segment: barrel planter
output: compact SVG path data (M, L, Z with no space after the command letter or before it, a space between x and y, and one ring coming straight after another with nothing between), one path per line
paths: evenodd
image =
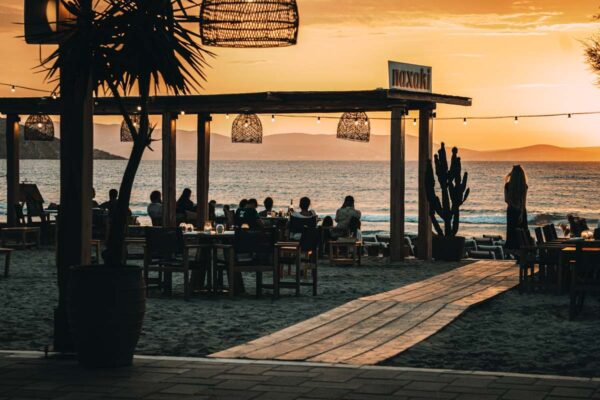
M80 266L72 268L69 288L68 309L69 322L80 364L89 367L115 367L130 366L133 361L133 356L141 331L145 310L146 295L145 285L141 268L133 267Z
M434 235L432 242L432 254L434 259L440 261L459 261L463 258L466 238L462 237L447 237L436 235Z

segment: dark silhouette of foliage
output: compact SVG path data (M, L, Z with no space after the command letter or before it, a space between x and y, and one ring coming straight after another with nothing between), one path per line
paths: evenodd
M461 160L458 156L458 150L455 146L452 150L452 156L449 168L444 142L438 152L434 157L435 171L441 192L441 201L435 191L435 179L431 159L427 166L425 181L425 186L427 198L430 206L430 215L435 231L439 236L452 237L456 236L459 230L460 218L460 208L468 198L471 190L467 187L468 181L468 173L462 174ZM437 218L436 214L441 218L444 224L443 230Z
M67 9L74 17L59 34L61 45L42 64L48 71L48 79L55 79L64 67L73 74L73 65L83 65L82 71L90 75L93 91L113 95L133 139L133 148L120 186L118 204L113 215L104 261L108 265L124 265L124 242L128 219L128 212L132 188L145 148L151 146L154 127L149 124L148 104L152 92L157 93L162 90L176 95L189 93L201 88L200 81L205 79L206 56L213 55L201 47L199 34L189 29L195 27L196 18L189 15L183 0L96 0L93 7L82 7L84 0L61 0ZM132 115L121 100L124 95L138 95L140 123L134 124ZM195 0L186 0L191 4L198 5Z

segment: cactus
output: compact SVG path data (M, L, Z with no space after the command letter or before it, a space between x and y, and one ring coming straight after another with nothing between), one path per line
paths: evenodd
M471 190L467 187L468 179L468 173L462 174L461 160L458 156L458 150L455 146L452 150L452 156L449 168L444 142L434 158L436 175L441 191L441 201L435 191L435 180L431 159L427 166L425 181L426 194L430 208L430 215L433 226L436 232L439 236L452 237L456 236L459 230L460 218L460 208L468 198ZM436 214L440 217L444 224L443 230L436 216Z

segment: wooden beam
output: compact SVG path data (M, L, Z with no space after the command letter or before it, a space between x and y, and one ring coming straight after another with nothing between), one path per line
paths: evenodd
M20 119L18 115L12 114L8 114L6 120L6 138L7 184L7 201L6 205L7 219L8 226L13 227L17 225L17 222L15 206L19 201L20 163L20 128L19 123Z
M399 108L392 111L391 132L391 167L390 210L391 214L390 225L390 232L391 236L390 247L391 262L404 261L404 255L405 217L405 140L406 130L405 125L404 110Z
M197 226L202 229L204 224L209 218L208 206L209 196L210 149L211 136L211 123L212 119L210 115L206 114L198 114L197 149L197 187L196 191L197 195Z
M430 260L432 256L432 226L429 211L429 205L426 194L425 187L425 180L427 165L432 158L433 134L433 119L431 115L434 108L433 104L432 106L419 110L419 149L418 172L418 213L418 258L424 260Z
M164 113L162 117L162 179L163 201L163 227L176 227L176 128L177 114L173 113Z
M417 110L431 103L449 104L463 106L470 106L472 102L470 98L463 97L395 90L379 89L375 90L341 91L272 92L183 96L159 96L151 98L148 108L150 114L161 115L166 112L177 113L184 109L187 113L202 114L231 114L249 112L264 114L293 113L334 113L359 110L367 112L390 111L394 108L402 108L408 110ZM11 113L20 114L43 113L52 115L60 112L62 99L47 98L0 98L0 112L7 114ZM121 115L114 98L97 98L95 110L96 115ZM123 101L127 110L135 113L139 102L139 98L127 97Z

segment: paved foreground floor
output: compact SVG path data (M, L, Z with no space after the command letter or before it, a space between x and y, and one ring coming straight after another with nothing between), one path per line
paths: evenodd
M281 400L320 399L374 400L379 399L504 399L543 400L585 398L600 399L600 379L551 377L546 376L468 372L363 366L338 366L323 364L192 359L156 357L137 357L133 368L94 370L81 369L74 360L46 359L38 353L14 352L0 352L0 400L11 399L202 399L260 400L273 399Z

